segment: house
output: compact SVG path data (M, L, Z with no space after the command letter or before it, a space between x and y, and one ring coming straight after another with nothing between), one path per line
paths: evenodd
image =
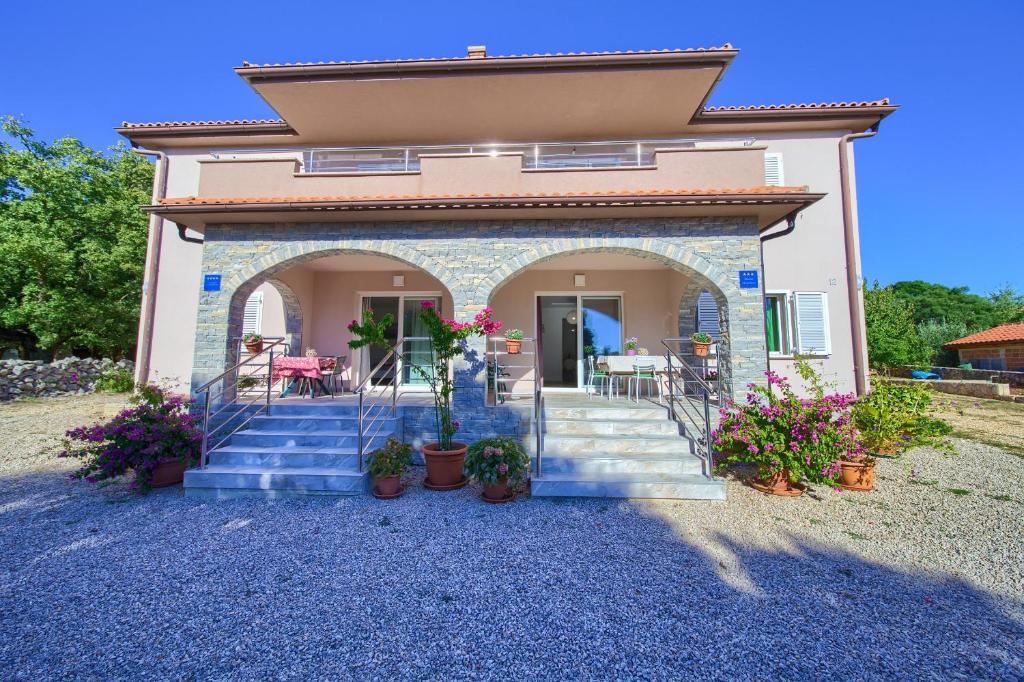
M145 290L139 340L138 379L175 381L197 389L245 358L239 340L245 330L287 339L290 353L343 356L348 387L364 386L388 350L349 352L347 324L365 309L396 315L390 339L403 342L403 387L414 393L418 381L408 358L425 352L415 313L426 299L457 319L468 319L487 305L506 326L523 329L537 362L510 368L501 386L526 396L542 385L550 401L570 403L588 391L592 359L621 353L629 336L658 358L671 349L677 362L692 363L702 380L715 381L716 400L740 396L770 368L792 377L794 355L812 356L841 390L864 392L867 382L852 140L874 136L882 119L897 109L887 100L758 106L706 106L738 50L729 45L699 49L543 55L493 56L475 45L461 58L282 64L244 64L234 70L280 115L280 119L123 124L118 132L158 157ZM524 421L508 416L516 401L488 400L488 366L511 364L497 341L471 343L470 359L455 367L464 434L531 432ZM710 361L693 357L688 337L705 330L716 340ZM409 407L402 416L407 437L434 418L425 408L419 417ZM599 447L615 451L607 437Z
M1024 371L1024 323L1010 323L996 326L990 329L967 336L945 344L946 348L954 349L958 352L960 363L969 364L975 369L1013 371Z

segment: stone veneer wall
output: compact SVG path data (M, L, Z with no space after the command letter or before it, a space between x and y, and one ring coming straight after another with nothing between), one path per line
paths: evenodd
M109 359L78 358L73 356L50 363L39 361L15 360L0 360L0 401L26 397L50 396L73 393L85 393L93 390L96 381L106 370L114 368L134 371L134 363L128 360L122 360L115 363Z
M691 277L694 297L703 288L715 295L724 324L719 359L725 390L737 396L749 382L761 382L766 366L761 289L739 289L738 270L761 270L759 231L754 218L667 218L349 223L248 224L210 225L206 227L202 272L222 274L221 291L200 293L192 384L198 386L221 372L235 357L228 339L239 334L246 299L259 285L293 266L330 255L361 254L391 257L424 270L443 283L453 297L455 320L468 320L488 304L493 293L521 271L546 260L581 252L621 253L651 259ZM485 379L484 342L473 338L468 359L456 367L455 417L461 420L467 440L494 433L513 433L522 426L517 410L484 407ZM429 410L418 416L407 412L405 433L430 432L433 416Z

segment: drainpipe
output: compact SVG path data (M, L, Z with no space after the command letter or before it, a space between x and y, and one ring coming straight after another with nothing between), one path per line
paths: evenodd
M156 296L158 287L162 237L161 230L163 219L152 213L149 219L146 269L142 289L142 296L135 379L136 383L147 383L149 376ZM144 156L152 156L156 158L156 172L154 178L152 197L155 205L166 196L167 184L167 157L163 152L134 147L131 152Z
M787 223L787 227L777 232L765 235L760 237L760 245L761 285L762 301L766 301L766 274L763 244L770 240L779 238L790 234L795 230L797 217L804 207L799 207L788 214L782 219ZM766 340L765 349L765 366L770 369L771 367L771 359ZM764 317L762 317L762 330L765 326ZM770 229L779 223L776 223L765 229ZM762 314L764 314L763 305L762 307Z
M867 392L867 384L864 365L865 336L859 275L857 268L857 245L856 236L857 226L854 222L848 153L848 148L851 141L876 136L880 123L875 123L867 132L846 134L839 141L839 164L843 217L845 255L848 293L856 392L859 397Z

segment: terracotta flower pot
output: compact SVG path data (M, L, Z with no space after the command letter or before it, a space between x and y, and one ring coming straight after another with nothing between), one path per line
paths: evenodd
M796 483L792 483L789 478L789 474L788 470L784 470L771 475L768 479L760 478L755 478L750 481L750 485L756 490L773 495L782 496L800 496L806 490L806 486Z
M875 462L868 462L840 461L841 468L838 484L841 488L850 490L867 491L873 490L874 486L874 474Z
M184 460L175 458L161 460L153 471L150 484L152 488L164 488L182 483L186 465Z
M709 353L709 351L711 344L707 343L693 342L694 355L698 357L706 357Z
M374 482L375 486L375 493L381 497L395 497L401 492L401 475L390 475L390 476L376 477Z
M522 340L506 339L506 345L508 354L519 354L521 350Z
M428 488L439 489L452 489L465 485L466 481L464 474L464 459L469 446L464 443L452 442L452 450L439 450L439 443L434 442L423 445L422 452L426 463L427 475L425 482Z
M262 340L255 342L245 342L245 346L248 352L253 355L257 355L263 351L264 343Z
M489 501L505 501L509 496L508 480L507 477L501 477L495 484L484 486L483 497Z

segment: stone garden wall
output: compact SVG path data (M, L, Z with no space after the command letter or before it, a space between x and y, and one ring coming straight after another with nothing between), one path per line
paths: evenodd
M929 371L939 374L944 380L965 381L988 381L993 383L1006 384L1014 388L1024 388L1024 372L995 370L967 369L944 367L930 367ZM890 368L890 374L895 377L910 378L911 372L919 368L907 366Z
M128 360L115 361L108 359L78 358L73 356L50 363L39 361L17 360L0 360L0 402L25 397L36 397L89 392L93 390L96 380L108 369L116 368L134 371L134 363Z

